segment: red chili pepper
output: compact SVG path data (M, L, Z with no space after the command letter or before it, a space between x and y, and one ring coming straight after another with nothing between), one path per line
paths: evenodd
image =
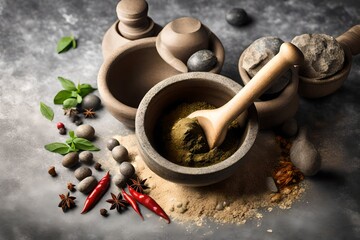
M83 214L89 211L100 199L105 193L108 189L110 185L110 175L108 171L107 174L100 180L95 188L87 198L84 204L81 214Z
M169 223L170 223L170 219L163 209L156 203L156 201L149 196L145 194L140 193L136 191L130 186L128 186L129 191L132 196L141 204L147 208L152 211L159 216L165 219Z
M124 198L131 206L134 210L134 211L138 213L142 219L143 221L144 219L140 211L140 209L136 201L131 195L127 194L125 190L123 189L121 189L122 194Z

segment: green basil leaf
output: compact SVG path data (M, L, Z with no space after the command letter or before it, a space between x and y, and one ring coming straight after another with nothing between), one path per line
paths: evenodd
M76 91L72 91L71 93L71 97L76 98L77 98L78 94L78 92Z
M74 142L76 148L80 150L97 151L101 150L100 149L94 146L91 142L86 139L82 138L76 138L73 140L73 144Z
M76 107L77 103L77 100L74 98L70 98L66 99L63 103L63 105L64 109L68 109L71 108Z
M58 92L54 98L54 104L63 104L64 101L72 96L70 91L64 90L62 90Z
M72 140L76 137L74 131L69 131L69 136L70 136Z
M89 84L80 84L80 86L78 86L78 91L81 96L84 97L90 93L96 90L96 88L94 88Z
M44 103L42 102L40 102L40 110L42 115L49 120L52 121L54 117L54 113L52 109L53 108L51 108Z
M77 48L77 41L73 36L72 43L72 47L73 49Z
M79 105L82 101L82 99L81 95L77 95L77 102Z
M75 85L74 82L68 79L66 79L62 77L59 76L58 79L65 90L71 91L75 91L77 90Z
M56 49L58 54L61 53L68 51L72 46L74 48L73 44L74 38L75 37L69 36L65 36L67 37L63 37L58 41L57 45L57 49Z
M66 143L69 145L71 145L73 141L73 140L74 139L70 138L66 140Z
M70 151L70 147L67 144L55 142L56 143L51 143L44 146L46 150L64 155L68 153Z

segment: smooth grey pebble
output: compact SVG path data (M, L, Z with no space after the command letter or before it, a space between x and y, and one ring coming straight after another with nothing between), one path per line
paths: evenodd
M62 165L67 168L71 168L75 166L78 162L79 158L79 156L77 152L71 152L67 154L63 157L62 161Z
M77 185L77 190L78 190L83 193L86 194L90 193L97 185L98 182L94 176L89 176L85 178Z
M120 174L116 174L113 178L113 180L114 184L120 188L121 188L125 187L127 182L128 178L127 179L124 175Z
M195 72L193 71L205 72L209 71L214 68L214 67L217 63L217 59L215 55L212 51L208 50L200 50L191 55L187 62L187 66L189 70Z
M120 167L120 173L126 177L127 178L129 178L133 176L135 172L135 168L134 167L130 162L126 162L126 161L121 163L119 169Z
M108 140L107 143L107 147L110 151L115 147L120 145L119 141L117 139L113 138L112 138Z
M83 163L90 164L92 162L93 158L93 154L89 151L82 151L79 155L79 161Z
M101 101L99 97L93 94L89 94L83 98L81 106L82 106L82 109L91 109L95 110L99 109L101 105Z
M88 140L92 140L94 138L95 134L95 130L91 125L85 124L77 127L75 131L75 135L80 138L83 138Z
M76 169L74 173L75 177L80 181L87 177L91 176L92 174L92 172L90 168L86 167L80 167Z
M128 158L128 152L126 148L124 146L120 145L115 147L114 147L111 152L112 152L112 156L117 162L121 163L127 160Z
M240 8L233 8L226 13L226 21L230 24L236 26L242 26L248 23L249 22L249 18L247 13L244 9Z

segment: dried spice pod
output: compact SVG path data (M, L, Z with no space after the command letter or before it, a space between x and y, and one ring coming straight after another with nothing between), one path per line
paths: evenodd
M57 174L54 166L51 166L48 171L49 174L53 177L57 176Z

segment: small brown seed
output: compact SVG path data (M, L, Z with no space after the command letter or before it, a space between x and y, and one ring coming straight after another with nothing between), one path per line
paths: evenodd
M105 209L100 209L100 214L105 217L109 216L108 215L108 211Z
M49 174L53 177L57 176L57 174L54 166L51 166L48 171Z
M67 188L72 192L76 191L75 186L75 185L70 182L68 183L67 184Z
M102 169L102 165L98 162L96 162L94 166L95 169L99 171L103 170Z

